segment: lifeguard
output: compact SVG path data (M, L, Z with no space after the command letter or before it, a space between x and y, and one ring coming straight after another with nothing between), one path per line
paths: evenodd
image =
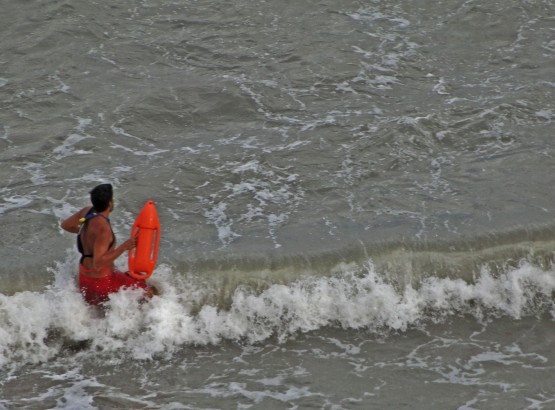
M134 250L138 239L134 236L116 247L116 239L112 230L109 217L114 208L113 191L111 184L100 184L90 192L92 206L86 207L77 212L62 222L61 227L68 232L77 234L77 247L82 256L79 265L79 288L85 300L92 305L99 305L108 300L110 294L118 291L122 288L129 287L141 288L145 290L145 295L149 297L156 293L154 288L146 283L144 279L138 279L114 269L114 261L126 251Z

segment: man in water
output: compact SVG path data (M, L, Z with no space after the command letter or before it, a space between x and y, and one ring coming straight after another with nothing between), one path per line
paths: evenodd
M62 222L61 227L68 232L77 234L77 246L81 256L79 267L79 287L86 301L92 305L98 305L108 300L111 293L116 293L120 289L126 287L144 288L146 296L151 296L155 293L153 288L147 285L144 280L136 279L123 272L116 271L114 267L114 261L125 252L136 247L136 238L132 238L117 246L114 233L111 228L109 216L114 207L112 184L102 184L95 187L90 193L92 206L86 207L77 212Z

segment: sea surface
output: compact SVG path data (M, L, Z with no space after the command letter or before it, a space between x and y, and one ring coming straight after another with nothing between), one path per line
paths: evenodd
M555 409L555 0L116 0L1 0L0 29L0 409ZM108 181L116 189L112 226L120 243L128 238L135 217L147 200L155 200L163 229L158 264L150 280L161 292L144 304L138 291L126 290L112 296L104 314L86 305L77 289L75 236L61 230L59 222L89 203L89 190ZM123 255L116 263L125 271L128 262Z

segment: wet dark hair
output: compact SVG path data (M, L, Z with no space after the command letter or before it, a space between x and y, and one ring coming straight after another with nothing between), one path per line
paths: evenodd
M96 212L102 212L108 209L110 201L113 199L113 189L111 184L102 184L97 186L90 192L90 196L93 207Z

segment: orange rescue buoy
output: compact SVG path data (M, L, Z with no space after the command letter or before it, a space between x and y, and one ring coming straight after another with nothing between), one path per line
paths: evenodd
M137 279L147 279L152 275L158 254L160 238L160 225L158 216L154 202L150 199L144 206L138 215L134 223L131 233L131 237L137 236L137 243L135 248L129 252L128 263L129 275Z

